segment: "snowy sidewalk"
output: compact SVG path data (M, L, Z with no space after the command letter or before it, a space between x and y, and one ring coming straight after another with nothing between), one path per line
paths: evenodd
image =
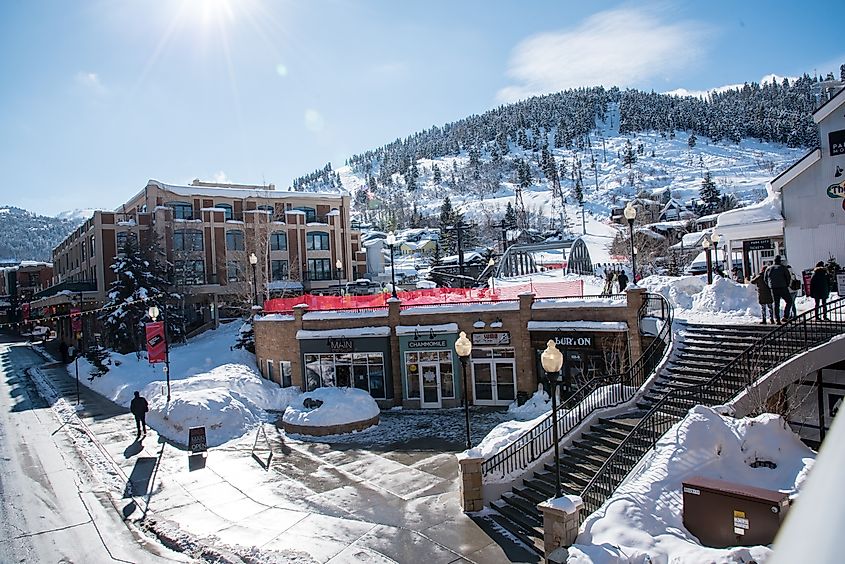
M219 551L257 557L264 562L469 562L536 561L538 557L501 537L498 545L471 518L462 513L459 503L457 465L453 454L435 450L391 451L385 452L292 440L271 424L264 425L274 449L274 459L267 470L251 454L255 434L210 450L204 459L193 458L183 449L159 437L153 430L137 441L134 420L127 410L80 386L82 407L78 415L127 483L122 499L116 500L127 518L192 552L209 545ZM51 364L39 369L60 397L75 403L75 385L62 364Z

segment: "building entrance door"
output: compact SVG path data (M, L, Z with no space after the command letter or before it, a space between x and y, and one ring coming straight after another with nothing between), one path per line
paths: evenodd
M516 396L515 362L511 359L474 358L472 364L472 370L474 397L474 405L507 405L514 401Z
M420 384L421 394L420 399L422 408L440 408L442 405L440 378L440 366L438 362L426 362L420 364Z

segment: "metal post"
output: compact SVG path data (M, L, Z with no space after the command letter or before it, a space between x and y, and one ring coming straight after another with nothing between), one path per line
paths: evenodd
M629 230L630 238L631 254L632 272L631 283L636 284L637 281L636 276L636 263L634 242L633 235L633 228L634 220L630 218L629 223Z
M467 376L467 357L460 357L462 369L464 404L466 427L466 448L468 449L472 448L470 426L469 403L468 399Z
M391 272L392 294L392 299L398 299L396 288L395 275L395 267L394 250L395 244L389 245L391 254Z
M819 430L820 434L819 443L821 444L825 437L824 414L824 395L822 375L821 370L817 370L816 373L817 388L818 394L818 410Z
M256 270L257 264L253 263L255 264L252 264L253 275L254 297L254 305L257 306L258 304L257 280L257 275Z
M553 381L550 373L546 372L547 378L550 383L552 398L552 412L553 434L555 465L555 498L560 498L562 495L561 491L560 472L559 443L558 430L557 397L557 386L558 388L557 376Z
M75 369L76 381L76 405L78 406L80 402L79 376L78 365L78 360L79 352L80 351L76 350L74 356Z
M705 255L707 270L707 283L712 285L713 280L712 263L711 254L709 248L705 250Z
M167 403L169 404L171 398L170 377L169 347L169 342L167 324L166 305L163 304L162 311L162 319L164 331L165 345L165 366L167 389ZM252 269L255 269L254 264Z

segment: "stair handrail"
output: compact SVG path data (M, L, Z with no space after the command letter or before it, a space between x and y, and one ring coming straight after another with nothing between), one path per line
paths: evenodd
M660 398L614 450L580 493L586 509L581 515L582 521L600 507L648 451L655 447L658 440L682 417L661 410L673 400L679 403L690 403L688 408L708 401L707 405L719 405L733 398L743 389L751 386L757 378L797 354L828 341L837 334L845 333L845 297L827 304L827 319L809 323L816 314L811 310L780 325L744 349L721 370L705 382L676 387ZM796 330L800 330L801 342L796 344L793 337ZM718 386L710 396L705 398L705 389ZM732 380L737 383L731 386L727 376L737 376ZM814 334L819 338L811 339Z
M638 314L638 325L650 312L662 320L657 335L637 361L621 372L611 376L596 376L589 380L558 406L558 424L559 438L563 438L597 409L616 406L631 399L641 385L659 364L665 352L671 348L672 332L672 306L662 294L645 293ZM542 421L521 435L505 448L482 462L482 477L496 473L502 476L510 475L514 471L523 470L553 448L552 417L550 412ZM601 386L615 384L605 396L596 398L590 395Z

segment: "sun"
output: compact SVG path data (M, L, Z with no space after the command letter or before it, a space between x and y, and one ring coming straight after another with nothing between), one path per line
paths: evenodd
M185 12L185 16L189 19L200 24L204 28L220 26L234 19L235 13L230 0L182 0Z

